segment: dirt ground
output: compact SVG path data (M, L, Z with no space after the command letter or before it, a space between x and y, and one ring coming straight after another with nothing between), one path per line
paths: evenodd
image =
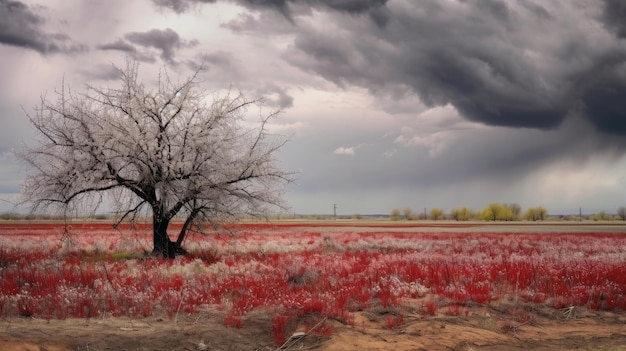
M529 322L520 323L511 318L511 310L520 308L509 303L494 303L487 307L471 306L460 316L448 316L442 313L432 316L423 316L415 306L420 301L408 301L403 307L373 309L354 313L354 326L346 325L343 321L325 320L321 324L332 329L331 335L321 335L314 330L300 339L294 339L282 349L297 350L444 350L470 351L475 350L626 350L626 316L625 312L591 311L576 307L567 313L547 307L536 308L528 305L521 308L533 316ZM49 321L25 318L7 318L0 321L0 350L6 351L159 350L278 350L273 341L270 314L261 311L253 312L246 316L242 328L225 327L220 312L206 310L195 314L170 318L151 317L139 320L117 318L53 320ZM288 336L307 329L320 317L308 316L309 321L294 321L288 328ZM400 315L404 318L400 325L390 329L386 320Z

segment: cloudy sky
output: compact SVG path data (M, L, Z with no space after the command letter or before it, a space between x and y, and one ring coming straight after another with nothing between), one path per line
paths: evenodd
M165 68L171 75L185 77L201 64L206 68L201 77L208 92L235 86L250 97L264 97L270 106L284 111L271 125L272 131L292 138L277 156L284 168L299 171L297 182L289 187L286 198L295 213L332 213L334 203L338 214L388 213L393 208L411 207L416 211L437 206L447 210L461 205L480 210L490 202L517 202L523 207L543 205L552 213L614 211L626 203L626 3L620 0L145 0L125 1L89 0L0 0L0 211L10 210L26 171L12 154L32 141L32 133L26 115L44 94L52 95L63 83L78 91L86 84L109 87L118 83L113 65L124 66L127 56L138 60L145 80L155 79L159 69Z

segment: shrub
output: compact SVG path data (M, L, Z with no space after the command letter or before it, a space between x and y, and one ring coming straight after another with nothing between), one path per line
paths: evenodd
M433 220L440 220L444 219L444 213L442 209L438 208L432 208L429 213L430 215L430 219Z
M542 221L546 219L547 215L547 211L544 207L539 206L535 207L528 208L523 217L525 220L532 221Z
M396 208L391 209L390 218L392 221L396 221L400 220L400 210Z
M473 215L470 210L466 207L461 207L463 208L456 208L452 210L450 214L451 218L457 221L466 221L470 220L473 216Z

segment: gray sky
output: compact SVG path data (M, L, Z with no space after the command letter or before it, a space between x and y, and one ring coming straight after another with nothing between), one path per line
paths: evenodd
M516 202L524 207L542 205L552 213L610 211L626 204L626 131L626 3L620 0L251 0L147 0L125 1L85 0L0 0L0 211L10 210L25 172L11 153L32 142L32 133L26 115L45 93L51 96L64 82L76 91L88 84L102 86L117 84L112 65L123 66L127 56L140 60L142 75L148 83L162 67L174 76L186 77L202 63L207 69L201 76L208 92L235 86L250 97L265 97L272 107L284 109L282 115L271 124L272 131L293 136L278 156L284 168L301 172L286 196L295 213L332 213L335 203L339 214L389 213L392 208L412 207L416 211L438 206L446 210L459 206L482 209L490 202Z

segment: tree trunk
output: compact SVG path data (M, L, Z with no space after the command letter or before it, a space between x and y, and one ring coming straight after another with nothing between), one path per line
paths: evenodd
M154 214L153 221L153 254L158 256L169 257L169 241L170 243L169 237L167 234L167 229L169 222L158 218Z
M193 210L185 221L182 227L176 242L175 244L179 247L182 247L182 243L190 226L192 225L193 221L197 215L199 211L195 210L194 211Z
M167 230L169 224L169 220L160 219L155 216L153 219L153 255L161 256L165 258L169 258L171 259L176 257L176 255L181 255L186 254L185 250L180 245L176 243L171 241L168 235Z

